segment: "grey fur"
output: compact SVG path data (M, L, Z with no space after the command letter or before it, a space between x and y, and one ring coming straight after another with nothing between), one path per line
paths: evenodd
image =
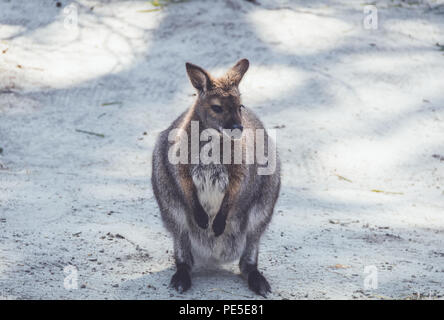
M276 171L270 175L257 175L258 163L245 165L245 151L243 155L243 164L207 164L171 164L168 159L168 151L172 144L168 139L170 131L182 125L193 111L189 110L176 119L169 128L159 134L154 150L152 168L152 182L153 190L161 212L162 219L166 228L174 238L174 255L178 271L173 277L172 284L178 291L186 291L191 284L190 279L181 280L198 263L209 264L230 262L238 259L241 272L247 277L250 288L259 294L266 295L270 290L268 283L257 270L259 246L260 239L271 219L280 188L280 161L276 158ZM214 207L212 213L207 203L200 204L198 187L203 188L204 184L196 185L196 180L208 182L204 179L210 179L215 191L225 193L231 186L228 176L234 170L241 175L240 184L236 199L231 203L222 202L228 212L225 227L219 236L215 236L215 220L224 218L216 216ZM245 129L264 129L263 125L250 109L246 108L242 111L242 124ZM204 230L205 220L198 225L195 211L202 207L208 215L208 227ZM183 190L180 182L185 172L192 179L194 186L188 185L193 190ZM205 126L202 120L200 130L204 130ZM265 144L269 138L265 133Z

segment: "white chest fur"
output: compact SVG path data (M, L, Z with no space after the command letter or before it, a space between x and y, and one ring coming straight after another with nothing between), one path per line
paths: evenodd
M198 198L202 206L210 217L214 217L217 213L220 207L226 191L229 181L227 171L223 165L206 165L204 166L196 166L192 171L192 179L197 191Z

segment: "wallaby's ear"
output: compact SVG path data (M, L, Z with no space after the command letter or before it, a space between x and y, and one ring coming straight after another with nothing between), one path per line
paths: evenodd
M249 62L247 59L243 59L239 61L228 71L228 75L232 80L236 86L239 85L239 84L249 67Z
M192 84L197 90L202 91L206 91L210 89L211 85L211 79L209 75L205 70L198 66L187 62L186 67L187 73Z

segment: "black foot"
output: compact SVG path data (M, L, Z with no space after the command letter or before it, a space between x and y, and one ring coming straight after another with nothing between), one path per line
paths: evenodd
M226 223L226 217L225 217L221 214L217 214L213 222L212 228L214 232L216 237L220 236L223 233L225 229Z
M248 276L248 284L250 289L257 294L262 296L265 298L268 293L271 293L271 288L266 279L258 270L254 270L256 271L251 271Z
M182 293L188 290L191 286L191 277L189 271L185 268L179 268L173 276L171 280L170 286L171 286L175 289L180 293Z
M207 229L209 224L209 219L208 215L205 211L201 205L199 205L195 210L194 212L195 220L199 227L203 229Z

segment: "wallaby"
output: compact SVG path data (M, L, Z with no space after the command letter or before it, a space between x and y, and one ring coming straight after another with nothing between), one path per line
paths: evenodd
M177 144L178 137L174 130L184 131L189 138L194 123L199 125L198 131L199 135L206 129L211 129L221 137L225 137L226 129L237 129L241 136L230 136L231 141L240 143L243 152L248 146L246 135L247 128L252 131L263 130L264 134L263 144L268 163L271 155L269 149L274 146L260 121L249 108L242 105L238 86L249 66L248 59L242 59L223 76L216 79L202 68L190 63L186 63L186 70L192 85L197 89L197 98L193 106L186 111L173 122L168 129L160 133L153 152L152 173L152 185L165 227L172 234L174 241L174 256L177 269L171 280L171 286L182 293L191 287L191 270L198 263L226 263L240 258L239 265L241 272L247 279L249 288L256 293L265 297L271 290L269 283L258 270L258 254L260 238L271 219L280 188L280 163L274 151L274 171L268 174L257 174L261 166L255 161L247 163L244 151L240 163L226 163L222 161L215 161L205 164L200 161L191 161L192 156L187 157L185 163L171 163L169 156L170 148ZM209 141L197 141L199 148ZM249 143L259 143L255 136Z

